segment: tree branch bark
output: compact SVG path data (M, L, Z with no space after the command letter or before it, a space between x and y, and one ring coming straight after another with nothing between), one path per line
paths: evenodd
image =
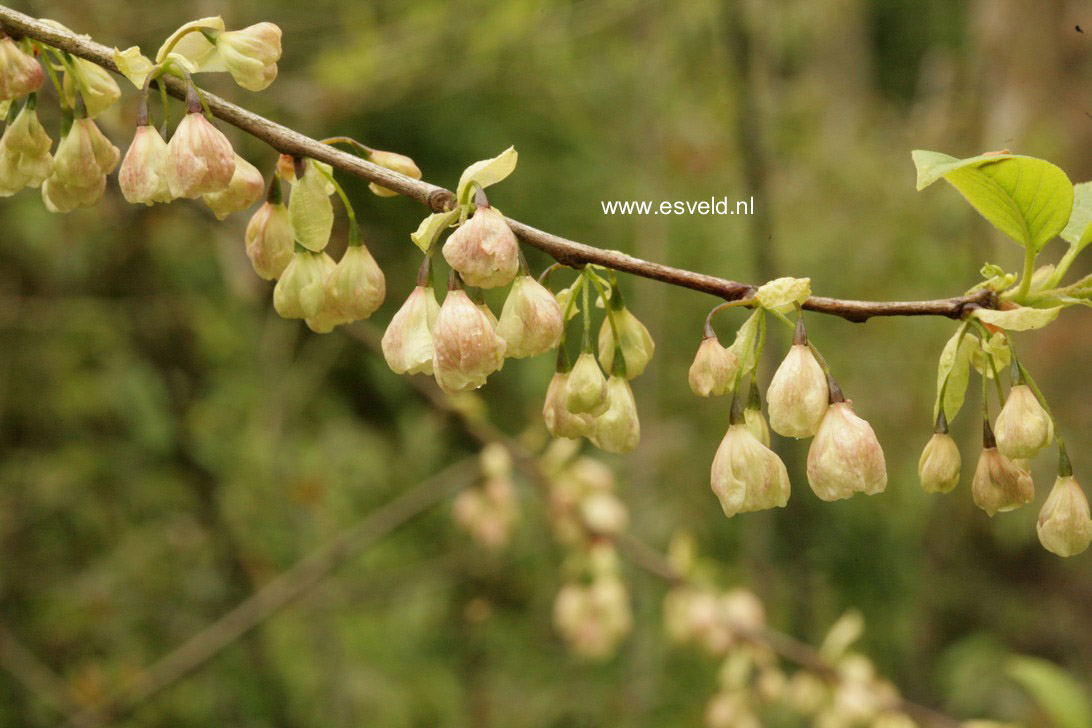
M278 152L322 161L341 171L378 184L417 201L434 211L441 211L454 204L455 195L445 188L397 173L325 144L247 110L208 92L203 92L212 115L265 142ZM508 223L519 239L566 265L578 267L589 263L713 295L729 302L754 295L756 286L640 259L615 250L599 248L551 234L510 218ZM942 316L958 320L975 307L998 308L997 298L991 291L983 290L967 295L923 301L860 301L812 296L803 306L806 310L837 316L853 322L862 322L874 316ZM0 4L0 27L14 37L29 37L117 72L112 49L79 35L49 25ZM170 94L180 99L185 99L185 83L179 79L167 76L165 83Z

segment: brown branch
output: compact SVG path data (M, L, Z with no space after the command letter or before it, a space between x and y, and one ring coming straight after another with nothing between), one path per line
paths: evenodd
M22 644L4 624L0 624L0 665L31 692L60 713L71 717L81 713L81 705L68 684L28 648Z
M281 153L312 158L329 164L337 169L377 184L418 201L434 211L446 210L456 199L450 190L397 173L325 144L249 111L208 92L203 92L209 108L215 116L264 142ZM726 300L735 300L753 295L755 286L640 259L615 250L603 249L567 239L510 219L508 224L523 242L548 254L561 263L577 267L589 263L713 295ZM808 310L840 317L853 322L862 322L874 316L942 316L958 320L972 307L997 308L997 298L989 291L983 290L968 295L925 301L874 302L812 297L803 306ZM117 72L111 49L87 38L56 28L4 6L0 6L0 24L11 36L32 38ZM169 93L177 98L185 98L185 83L169 76L165 81Z
M121 718L175 682L189 674L281 609L302 596L337 567L403 524L467 484L479 472L476 458L467 458L448 467L397 497L338 534L333 541L308 555L264 586L216 621L140 673L129 686L104 704L73 715L66 725L72 728L101 728Z

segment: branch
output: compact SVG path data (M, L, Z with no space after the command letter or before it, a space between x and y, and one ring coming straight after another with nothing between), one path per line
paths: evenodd
M332 147L242 108L213 94L202 91L212 115L265 142L278 152L325 162L337 169L414 199L434 211L448 209L455 203L455 196L451 191L424 181L413 179ZM508 223L519 239L568 266L578 267L589 263L713 295L728 301L749 297L757 290L756 286L643 260L615 250L599 248L551 234L509 218ZM924 301L875 302L812 297L802 306L807 310L837 316L853 322L862 322L874 316L942 316L958 320L974 307L998 308L998 301L992 292L984 290L968 295ZM29 37L117 72L112 50L87 38L56 28L4 6L0 6L0 26L14 37ZM182 80L168 76L165 81L169 93L179 99L185 99L186 88Z
M59 712L71 717L80 714L81 707L77 698L73 693L67 683L29 649L20 642L5 624L0 624L0 665L7 670L30 691Z
M278 611L306 593L334 569L406 522L462 487L479 471L476 458L467 458L448 467L374 511L339 534L332 542L308 555L264 586L216 621L140 673L129 686L104 704L72 716L66 725L72 728L101 728L122 717L170 685L189 674Z

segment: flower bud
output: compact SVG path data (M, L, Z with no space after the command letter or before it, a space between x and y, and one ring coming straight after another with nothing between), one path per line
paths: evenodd
M516 238L500 213L488 206L479 206L469 220L452 233L442 248L443 255L448 264L461 274L467 284L483 288L491 288L505 285L513 280L519 268L519 250Z
M815 435L827 412L829 392L826 376L813 353L806 344L794 344L775 373L767 392L767 401L771 427L782 436L800 438Z
M421 171L410 157L393 152L378 150L372 150L368 160L375 164L415 179L421 179L422 175ZM373 182L369 184L369 189L379 197L392 197L397 195L398 193L383 187Z
M26 186L39 187L52 172L54 162L49 152L52 141L40 123L35 108L28 102L0 138L0 197L14 194Z
M282 30L276 25L269 22L261 22L240 30L220 32L216 37L215 45L228 71L239 86L251 91L260 91L268 87L276 77L278 70L276 64L282 53L281 44Z
M350 322L369 318L382 303L385 296L385 278L382 271L368 250L364 245L349 245L333 272L326 281L324 310L341 322Z
M1011 389L996 422L995 432L998 450L1010 459L1032 458L1044 447L1048 445L1053 436L1053 425L1051 419L1039 402L1035 395L1026 384L1016 384Z
M500 369L503 364L505 341L497 336L489 319L470 299L464 289L449 290L440 311L433 331L434 343L433 370L440 388L450 394L474 389L483 385L490 374Z
M856 415L847 401L830 404L808 452L807 473L810 485L820 499L830 501L850 498L856 491L870 495L882 492L886 488L887 476L883 451L869 423Z
M760 409L748 406L744 411L744 423L758 441L767 448L770 446L770 435L768 426L765 418Z
M591 415L584 413L575 414L568 410L567 404L566 386L570 373L556 372L548 385L543 408L543 415L547 429L553 437L573 439L588 435L591 431L593 424L593 419Z
M626 369L626 378L631 380L642 374L654 354L655 345L646 327L624 306L616 303L618 294L615 290L608 305L612 307L615 324L618 328L621 347ZM614 338L608 317L605 317L600 330L598 340L599 360L605 371L612 372L614 359Z
M724 395L732 391L738 366L738 360L736 355L721 345L715 336L706 336L702 341L689 371L689 384L692 391L699 396Z
M77 87L84 102L87 118L95 118L119 100L121 95L120 88L110 73L95 63L79 58L74 58L73 70L79 83L72 78L73 73L64 73L63 88L66 101L70 108L77 108L76 99Z
M288 207L295 238L299 244L312 251L324 250L329 240L334 220L334 214L330 196L334 191L321 170L311 159L305 162L303 175L293 183Z
M553 349L559 344L562 328L562 311L554 295L529 275L518 275L505 301L497 327L497 334L506 341L506 356L514 358L532 357Z
M10 37L2 37L0 41L0 101L18 98L39 90L44 80L44 72L42 67L34 57L22 51Z
M1088 501L1080 486L1072 475L1058 477L1039 514L1037 525L1037 532L1043 547L1055 554L1064 557L1074 556L1086 550L1092 541L1092 518Z
M398 374L433 374L433 359L434 351L433 334L440 308L431 285L417 285L392 319L385 332L381 343L384 356L391 369Z
M586 413L596 416L605 412L609 405L606 379L595 358L590 352L583 352L578 358L568 376L565 392L566 409L571 413L577 414Z
M198 102L197 108L188 112L178 126L168 144L166 171L168 186L172 196L176 198L196 198L205 194L223 191L230 183L235 172L236 156L227 137L203 116Z
M640 426L634 397L627 379L613 374L607 381L607 399L609 406L606 411L596 417L590 439L600 449L614 453L627 453L632 451L638 446L640 435Z
M918 468L919 477L923 488L927 493L948 493L957 486L960 478L961 458L958 447L953 439L947 432L934 434L925 447L920 458Z
M245 234L246 251L256 273L265 280L275 280L280 277L293 257L294 241L288 211L284 204L279 202L275 203L266 201L257 211L248 222Z
M326 253L316 253L304 250L294 252L293 257L275 286L273 295L274 307L278 314L284 318L300 318L309 319L318 316L323 307L325 295L324 288L326 279L337 265Z
M203 195L203 199L207 206L211 209L218 220L222 220L232 213L247 209L261 198L265 187L264 179L260 171L246 160L235 154L235 169L228 186L222 191Z
M137 127L133 140L122 162L118 175L119 186L126 200L133 204L169 203L173 200L167 181L166 171L168 152L168 146L154 126L147 124Z
M995 513L1011 511L1031 501L1034 496L1034 485L1030 474L1006 457L995 447L984 447L978 461L972 482L972 496L975 503L992 517Z
M712 464L711 475L711 487L718 499L726 516L778 507L784 507L789 499L790 485L786 467L779 457L759 441L745 424L741 422L730 426L719 447Z
M49 211L66 213L78 207L87 207L95 204L101 199L106 183L106 175L114 170L120 157L120 151L110 143L91 119L76 119L69 132L60 142L54 160L53 172L42 184L43 199Z

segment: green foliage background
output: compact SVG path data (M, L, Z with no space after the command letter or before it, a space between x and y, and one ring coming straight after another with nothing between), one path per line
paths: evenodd
M106 44L154 50L172 29L192 18L221 13L231 28L270 19L286 33L279 80L261 95L209 77L209 88L312 136L345 134L413 156L429 180L452 187L463 166L515 144L522 158L517 172L490 196L506 214L568 237L739 280L809 275L818 294L854 298L928 298L958 294L975 283L984 259L1018 271L1022 253L941 185L915 194L911 148L939 149L960 157L1002 147L1056 161L1075 182L1092 178L1092 31L1092 14L1080 3L1003 0L784 0L774 3L512 0L504 3L431 0L99 3L42 0L15 8L57 20ZM454 423L434 412L371 350L343 332L320 337L272 312L270 287L253 275L242 249L246 213L218 224L203 206L186 202L146 209L125 205L113 181L102 206L52 217L32 190L0 203L0 619L88 701L100 698L343 528L473 448ZM772 625L815 643L844 608L859 607L870 626L861 646L909 697L961 716L990 716L1049 726L1045 713L1003 673L1007 655L1046 657L1086 684L1092 679L1092 553L1064 561L1040 549L1033 524L1053 476L1052 455L1036 462L1037 502L991 520L972 505L968 487L979 438L975 393L954 430L964 451L964 483L947 497L926 496L916 483L917 456L930 433L935 361L953 325L941 319L875 320L863 326L812 316L810 327L858 412L872 422L888 455L889 485L885 495L821 504L805 485L806 444L777 440L796 490L786 509L725 520L708 488L708 466L728 420L725 401L695 399L685 379L710 297L626 278L627 300L657 338L657 356L635 386L644 432L638 453L613 459L636 534L661 547L682 526L721 564L724 583L749 586L766 601ZM715 663L665 644L660 625L663 584L627 569L637 616L634 633L613 661L587 666L566 654L549 622L562 554L552 543L541 497L525 487L522 520L510 550L490 558L454 529L445 504L342 567L302 600L118 724L128 726L695 726L715 685ZM1091 312L1069 309L1051 328L1016 338L1065 429L1078 479L1092 487ZM345 179L373 253L388 275L388 301L370 324L379 332L411 287L419 256L407 237L425 212L409 200L377 200L358 180ZM550 357L510 364L480 393L494 423L542 443L539 409L552 364ZM691 200L754 195L759 214L749 217L603 216L600 200ZM58 716L5 672L0 672L0 726L55 726ZM131 88L101 126L123 150L131 135L137 96ZM227 129L238 151L267 172L276 155L260 143ZM772 328L767 374L788 342Z

